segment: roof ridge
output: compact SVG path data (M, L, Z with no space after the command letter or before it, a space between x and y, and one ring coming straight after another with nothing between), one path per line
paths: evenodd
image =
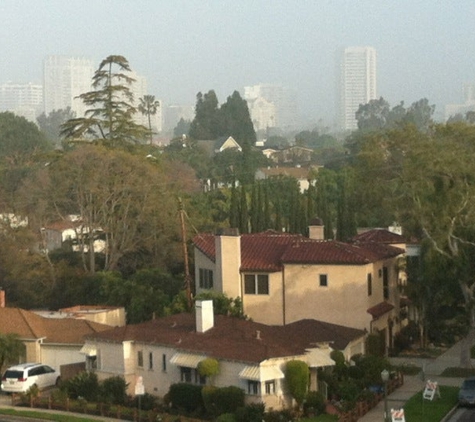
M36 315L31 312L20 308L16 308L17 310L20 314L25 323L28 327L35 338L40 338L41 336L35 331L30 323L29 319L25 316L30 315ZM38 317L41 318L43 317Z

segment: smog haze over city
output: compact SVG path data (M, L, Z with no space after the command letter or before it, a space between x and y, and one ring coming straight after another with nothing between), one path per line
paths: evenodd
M114 53L127 58L133 70L147 78L149 93L169 104L194 104L197 92L214 89L221 103L235 90L242 92L244 86L262 83L279 84L295 90L301 114L311 123L321 119L329 125L334 121L337 72L335 64L338 50L348 46L373 46L377 53L377 95L385 98L393 106L403 100L406 105L425 97L436 106L435 119L441 118L446 103L463 103L462 86L475 81L475 2L471 0L399 0L357 0L273 0L215 0L1 0L0 7L2 22L0 29L0 83L42 83L42 62L47 55L67 55L91 58L97 66L102 59Z

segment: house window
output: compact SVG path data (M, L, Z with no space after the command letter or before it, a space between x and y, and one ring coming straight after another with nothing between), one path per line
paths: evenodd
M200 268L199 271L199 287L203 289L212 289L213 287L213 271L209 269L204 269Z
M198 370L195 370L195 382L196 384L205 385L206 383L206 376L201 376Z
M268 295L269 293L269 282L267 274L246 274L244 280L244 290L245 294L249 294Z
M256 395L259 394L259 383L260 382L248 380L248 394Z
M151 352L149 352L149 370L153 370L153 353Z
M327 274L320 274L319 277L319 282L320 286L325 287L329 286L328 285L328 279Z
M184 382L191 383L192 379L192 372L191 368L184 367L180 367L181 381Z
M162 357L162 371L165 372L167 371L167 365L166 358L166 354L163 354Z
M369 273L367 275L367 290L368 296L371 296L372 294L372 275L373 274Z
M271 381L266 381L265 384L265 392L267 395L271 394L275 394L275 381L273 380Z
M385 300L388 300L389 298L389 278L388 269L387 267L383 267L383 295Z
M379 279L380 278L382 277L382 269L379 269L378 272Z
M144 364L143 359L143 351L138 351L137 354L137 366L139 367L143 367Z

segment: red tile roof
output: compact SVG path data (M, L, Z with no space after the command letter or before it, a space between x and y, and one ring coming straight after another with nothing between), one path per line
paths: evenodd
M285 263L318 264L347 265L362 265L402 254L404 250L384 244L379 244L372 242L361 242L357 244L346 243L333 240L322 241L307 238L300 235L283 233L271 231L261 233L241 235L241 271L264 271L273 272L280 271ZM194 245L214 263L216 258L215 235L207 234L200 234L193 239Z
M373 318L378 318L394 309L393 305L387 302L382 302L378 304L368 309L367 308L367 312L373 316Z
M293 356L301 354L317 343L329 342L333 348L341 350L345 348L349 342L365 335L364 331L314 320L303 320L284 326L269 326L248 320L244 320L220 315L215 316L215 326L204 333L197 333L195 329L195 318L193 314L179 314L153 320L139 324L116 328L87 336L91 340L120 343L126 341L169 346L184 352L201 353L214 358L256 363L270 358L277 357Z
M353 242L371 242L393 244L399 244L406 243L405 238L401 235L391 232L386 229L376 228L364 232L355 236L352 239Z

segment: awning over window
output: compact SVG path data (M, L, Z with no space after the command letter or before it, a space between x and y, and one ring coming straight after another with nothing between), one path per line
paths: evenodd
M81 353L91 357L97 355L97 350L95 346L85 344L81 349L80 352Z
M202 360L206 359L207 356L190 353L182 353L178 352L171 358L170 362L178 366L190 368L194 368L196 369L198 365Z
M284 378L284 374L278 367L274 366L246 366L239 374L240 378L249 380L258 381L265 381Z
M312 368L328 366L335 366L335 361L330 358L329 354L332 349L323 349L313 348L315 349L310 349L306 351L307 361L308 365Z

